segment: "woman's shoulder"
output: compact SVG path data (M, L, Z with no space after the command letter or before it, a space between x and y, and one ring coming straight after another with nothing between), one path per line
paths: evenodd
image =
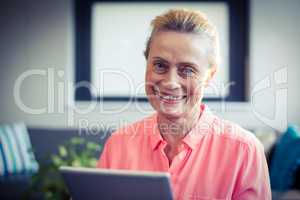
M262 144L255 135L255 134L236 123L228 120L222 119L216 116L212 127L212 133L214 136L229 140L234 143L237 143L248 148L260 148L264 149Z

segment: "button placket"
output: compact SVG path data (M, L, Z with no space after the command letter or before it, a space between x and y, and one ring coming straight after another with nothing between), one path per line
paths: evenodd
M168 158L164 151L165 146L166 148L167 143L164 141L162 141L162 143L159 150L160 150L160 154L161 154L163 160L164 168L169 170L170 169L169 162Z
M186 158L187 154L188 156L188 150L186 149L184 149L176 155L173 160L170 167L170 173L173 173L181 167L184 163L183 163Z

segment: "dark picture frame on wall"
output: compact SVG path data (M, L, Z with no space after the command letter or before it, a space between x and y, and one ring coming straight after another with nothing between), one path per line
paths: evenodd
M247 78L246 74L249 54L249 0L242 0L238 1L228 0L201 0L197 1L175 1L178 2L207 2L211 3L218 2L226 3L228 8L229 20L229 82L232 83L229 89L228 95L224 97L216 97L204 98L204 101L227 101L242 102L247 101L246 90ZM75 98L76 101L90 101L94 100L109 101L133 101L131 100L146 102L148 101L146 97L120 96L94 96L89 86L91 83L91 78L92 68L91 64L92 54L91 50L92 48L92 7L94 3L101 2L112 2L116 3L121 2L121 3L132 2L175 2L166 0L164 1L123 1L119 0L115 1L85 0L74 0L74 19L75 53L75 85L76 83Z

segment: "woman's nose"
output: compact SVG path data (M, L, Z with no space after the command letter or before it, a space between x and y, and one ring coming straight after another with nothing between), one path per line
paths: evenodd
M180 78L177 73L177 69L175 68L168 70L168 73L166 73L163 81L162 82L162 86L166 89L174 90L175 89L180 88L180 84L179 80Z

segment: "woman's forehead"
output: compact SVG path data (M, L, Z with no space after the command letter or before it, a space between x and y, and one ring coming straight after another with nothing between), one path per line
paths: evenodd
M149 59L156 57L160 57L170 62L192 62L196 64L201 64L205 61L207 61L207 55L208 43L206 39L198 35L189 33L167 32L159 32L154 35L150 46Z

